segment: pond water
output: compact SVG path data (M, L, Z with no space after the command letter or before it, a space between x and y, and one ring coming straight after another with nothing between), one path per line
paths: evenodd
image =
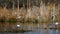
M40 31L36 32L30 32L18 33L9 32L5 33L0 32L0 34L60 34L60 30L43 30L45 31L42 31L38 32Z
M16 32L4 32L4 33L3 32L0 32L0 34L60 34L60 30L54 30L54 29L52 29L50 30L50 29L43 29L43 28L41 28L42 26L39 25L36 25L36 24L34 25L34 24L29 24L28 26L27 24L24 24L24 29L28 29L28 30L30 29L33 30L33 32L31 31L31 32L23 32L23 33L20 32L19 33L16 33ZM7 27L5 27L6 24L3 25L2 24L0 24L0 31L4 30L6 28L6 30L12 30L17 27L16 26L17 24L8 24ZM21 23L17 23L21 25ZM31 25L29 26L29 25ZM23 24L22 24L23 25ZM45 25L44 25L45 26ZM3 27L4 26L4 27ZM21 27L22 27L22 26Z

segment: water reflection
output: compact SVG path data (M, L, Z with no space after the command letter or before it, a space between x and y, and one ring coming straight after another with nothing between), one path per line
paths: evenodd
M60 34L60 30L43 30L45 31L37 32L30 32L18 33L9 32L7 33L1 33L0 31L0 34Z
M18 29L22 29L22 25L25 25L23 26L23 29L27 30L28 29L28 30L34 30L30 32L22 32L23 33L19 32L19 33L16 32L8 32L6 33L6 32L3 33L3 32L0 32L0 34L60 34L60 30L55 30L55 29L44 29L44 28L41 28L39 24L32 24L30 23L30 24L25 23L25 24L22 24L23 23L17 22L16 24L9 24L7 25L5 24L4 25L0 27L0 31L4 29L4 27L3 26L5 26L6 25L6 27L5 28L6 28L6 30L13 30L13 29L16 29L16 26L21 26L21 28ZM19 24L17 25L17 23ZM1 27L3 27L2 29ZM7 28L6 28L7 27Z

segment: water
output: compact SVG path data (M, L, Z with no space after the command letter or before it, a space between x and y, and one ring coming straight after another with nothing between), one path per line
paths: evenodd
M45 31L35 32L30 32L18 33L9 32L5 33L0 32L0 34L60 34L60 30L43 30Z
M32 24L28 24L31 26L27 26L25 22L24 29L29 29L33 30L33 33L32 31L28 32L22 32L24 33L20 32L19 33L15 32L3 32L5 33L0 32L0 34L60 34L60 30L58 30L50 29L52 30L48 29L40 28L39 25L34 24L36 25ZM13 30L13 29L17 27L12 25L10 25L12 26L8 25L6 30ZM1 26L0 29L0 31L4 29L6 27ZM21 24L21 23L20 22L20 24ZM15 25L16 25L16 24L15 23ZM4 24L4 26L5 26L5 25ZM1 29L1 27L2 27L2 28ZM13 27L13 28L12 29L12 27ZM30 28L30 27L31 27L32 28Z

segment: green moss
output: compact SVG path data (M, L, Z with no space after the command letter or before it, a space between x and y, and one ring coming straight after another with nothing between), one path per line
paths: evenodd
M0 23L4 23L6 21L4 19L0 18Z
M28 18L24 18L18 21L21 23L38 23L38 20L36 19ZM1 24L3 22L15 23L18 22L17 19L13 18L8 19L8 20L4 18L5 19L1 18L0 20Z
M27 20L26 18L24 22L27 23L38 23L38 20L36 19L28 18Z
M38 21L39 20L35 19L31 21L33 22L31 23L36 23L37 25Z
M18 21L15 19L10 19L6 22L12 23L16 23Z
M21 18L20 23L24 23L25 21L26 20L22 19Z
M46 23L47 19L46 21L46 18L43 18L39 21L42 23Z

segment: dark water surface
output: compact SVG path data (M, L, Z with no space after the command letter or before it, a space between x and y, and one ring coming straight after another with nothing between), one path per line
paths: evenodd
M36 32L30 32L18 33L9 32L5 33L7 32L4 33L0 32L0 34L60 34L60 30L43 30L45 31L42 31L38 32L40 31Z

